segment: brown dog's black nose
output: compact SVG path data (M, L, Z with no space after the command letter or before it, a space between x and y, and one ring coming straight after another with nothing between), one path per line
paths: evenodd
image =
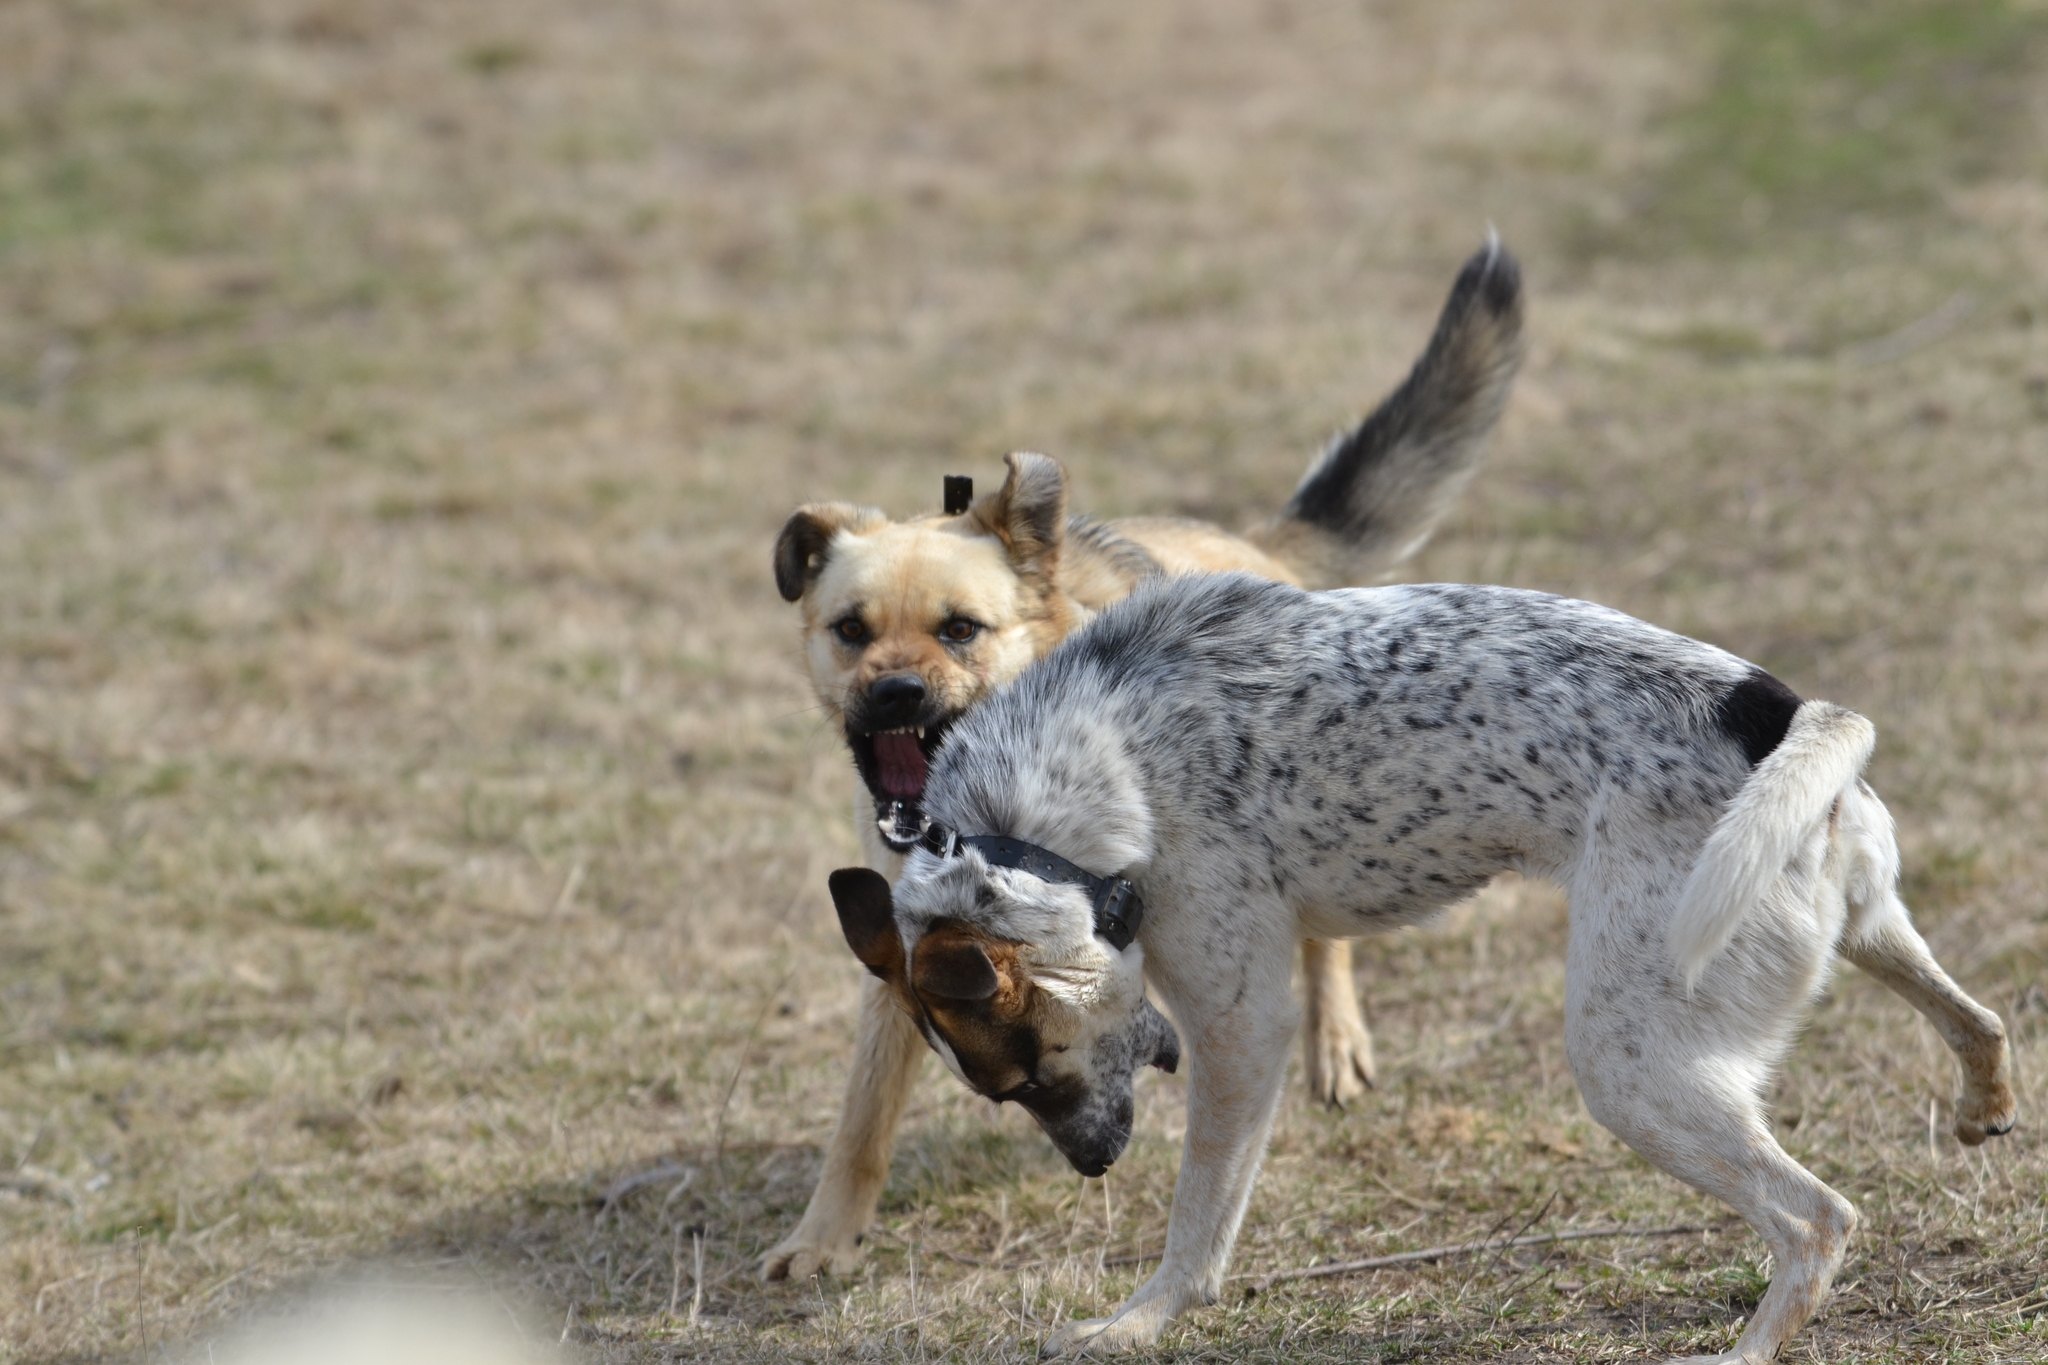
M882 730L911 724L927 695L927 688L923 679L915 673L893 673L879 678L870 685L867 696L866 718L871 729Z

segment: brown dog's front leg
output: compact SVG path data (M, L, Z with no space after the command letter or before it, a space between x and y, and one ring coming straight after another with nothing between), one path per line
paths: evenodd
M1303 1033L1307 1081L1311 1095L1322 1104L1341 1109L1376 1083L1372 1038L1361 1014L1353 978L1351 944L1346 940L1303 940L1301 947L1307 1012Z
M761 1268L764 1280L806 1279L819 1274L844 1275L855 1269L863 1255L859 1239L872 1219L888 1175L894 1136L926 1048L913 1022L878 979L864 981L856 1054L838 1125L829 1144L820 1181L797 1228L764 1256Z

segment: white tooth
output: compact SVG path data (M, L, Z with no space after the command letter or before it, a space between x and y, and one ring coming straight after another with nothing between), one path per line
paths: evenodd
M921 741L925 738L926 732L925 727L917 727L916 732L917 738Z

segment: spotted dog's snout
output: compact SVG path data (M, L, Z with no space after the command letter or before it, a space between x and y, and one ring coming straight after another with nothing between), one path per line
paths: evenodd
M1106 1128L1092 1127L1070 1131L1042 1122L1041 1126L1073 1168L1084 1177L1097 1178L1103 1175L1121 1154L1130 1137L1130 1119L1126 1113L1121 1124Z
M1133 1074L1147 1064L1173 1073L1180 1059L1180 1045L1174 1026L1148 1002L1141 1000L1127 1031L1097 1038L1087 1070L1040 1098L1023 1101L1047 1136L1081 1175L1100 1176L1121 1154L1130 1139L1134 1115Z

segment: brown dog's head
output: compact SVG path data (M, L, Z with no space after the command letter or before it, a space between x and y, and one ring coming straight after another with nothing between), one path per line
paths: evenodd
M1075 607L1056 584L1065 518L1065 480L1058 462L1040 454L1014 453L1003 488L959 514L894 523L877 510L842 504L811 504L797 510L783 527L773 552L777 585L784 599L802 605L808 666L818 698L842 723L855 763L874 800L883 838L900 853L912 846L923 825L921 801L930 761L949 726L972 704L1046 652L1075 625Z
M915 859L896 896L885 878L866 868L833 872L829 882L844 934L855 955L888 986L950 1069L979 1095L1023 1105L1079 1173L1098 1177L1120 1155L1130 1136L1133 1114L1132 1076L1146 1064L1175 1071L1181 1049L1172 1025L1145 999L1140 946L1116 950L1093 934L1093 913L1079 888L1046 882L1023 872L990 868L975 854L943 860Z

